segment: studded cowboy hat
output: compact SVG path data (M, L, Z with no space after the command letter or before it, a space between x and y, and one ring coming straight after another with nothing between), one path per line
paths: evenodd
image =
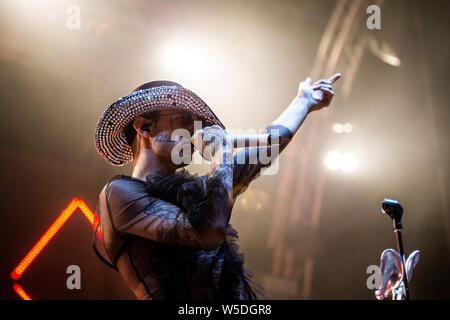
M205 102L192 91L183 87L179 84L171 81L165 81L161 80L146 83L138 87L127 95L117 100L104 111L99 120L96 127L95 134L96 149L100 154L110 165L121 166L126 164L133 160L133 156L132 149L125 136L124 129L138 116L152 112L166 110L182 111L191 113L207 123L218 125L224 129L224 126Z

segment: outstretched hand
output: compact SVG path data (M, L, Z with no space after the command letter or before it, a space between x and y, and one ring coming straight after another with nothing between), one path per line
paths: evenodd
M337 81L341 77L341 73L337 73L328 79L322 79L312 84L312 79L309 77L304 81L300 83L299 88L298 97L301 98L306 99L309 107L308 112L319 110L330 105L332 99L334 95L332 88L333 83Z

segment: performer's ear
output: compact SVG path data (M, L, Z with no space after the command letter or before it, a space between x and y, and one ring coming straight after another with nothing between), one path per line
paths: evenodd
M153 120L139 116L135 118L133 122L133 126L138 134L145 138L149 138L153 124Z

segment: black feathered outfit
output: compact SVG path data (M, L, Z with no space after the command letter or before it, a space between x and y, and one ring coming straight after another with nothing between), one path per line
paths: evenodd
M225 242L217 246L208 240L203 242L193 238L193 234L202 234L208 227L214 218L212 212L220 212L220 201L226 201L226 193L220 181L220 175L208 175L202 176L192 175L183 169L170 176L150 175L145 181L122 175L116 176L106 184L100 195L96 213L99 222L94 228L94 249L101 260L118 271L139 299L255 300L263 297L262 288L251 280L251 273L244 268L243 255L239 253L237 244L238 234L228 223ZM250 160L256 154L246 149L240 154L245 156L245 164L237 164L233 164L233 193L235 197L246 190L250 182L260 175L261 168L267 166ZM281 150L288 143L282 141Z

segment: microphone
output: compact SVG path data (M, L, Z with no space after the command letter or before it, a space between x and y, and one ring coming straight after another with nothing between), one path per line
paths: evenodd
M402 229L402 225L401 220L403 213L403 209L399 202L396 200L388 198L385 198L382 203L382 212L390 216L393 221L394 230L395 229Z
M278 145L280 140L280 135L274 135L267 133L260 134L238 134L232 135L234 134L228 135L231 140L233 147L238 148L246 148L263 146L267 146ZM198 133L202 134L203 129L199 129L201 130L196 131L191 139L191 142L195 147L194 138Z

